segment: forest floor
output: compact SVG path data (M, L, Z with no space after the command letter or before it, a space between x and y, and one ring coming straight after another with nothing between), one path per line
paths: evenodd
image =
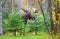
M0 39L47 39L49 38L45 36L41 36L35 35L33 36L0 36Z
M43 33L39 35L31 35L19 36L11 36L7 35L9 36L5 35L0 36L0 39L52 39L52 36L48 35L46 34L48 33Z

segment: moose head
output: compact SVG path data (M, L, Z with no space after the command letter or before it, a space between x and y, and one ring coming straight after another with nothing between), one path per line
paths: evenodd
M25 10L21 8L26 14L25 13L22 17L26 25L27 23L27 21L32 19L33 21L35 18L35 17L32 13L31 15L31 11L27 10Z

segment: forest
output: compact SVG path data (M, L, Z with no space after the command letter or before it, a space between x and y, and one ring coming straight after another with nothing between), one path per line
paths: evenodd
M60 0L0 0L0 39L60 39Z

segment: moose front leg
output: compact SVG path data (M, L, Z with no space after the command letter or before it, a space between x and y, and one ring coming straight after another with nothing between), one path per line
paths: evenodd
M23 24L27 24L27 19L26 18L24 22L26 23Z

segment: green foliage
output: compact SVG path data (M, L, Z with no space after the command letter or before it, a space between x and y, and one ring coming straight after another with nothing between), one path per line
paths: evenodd
M4 19L3 22L3 30L5 31L9 30L13 30L20 29L22 27L24 27L24 23L19 13L12 13L14 14L9 14L8 19Z
M27 26L30 26L30 31L34 32L37 31L35 32L41 31L41 30L46 32L46 28L44 24L44 21L42 13L34 13L34 14L36 18L37 19L28 21ZM50 21L49 14L47 13L45 13L46 23L48 27L49 29L50 27Z
M9 13L8 19L4 19L3 22L3 29L4 31L11 30L22 29L23 33L25 33L26 31L26 33L30 31L35 32L42 31L46 31L46 26L45 28L43 17L42 13L34 13L34 14L36 18L35 20L28 20L28 22L25 26L23 20L20 15L18 11L14 11L14 13L10 14ZM48 28L50 28L49 15L48 13L45 13L46 18L46 22L48 26ZM25 31L24 32L24 30L25 30Z
M8 22L5 18L2 22L3 24L2 28L3 26L3 32L6 32L8 29Z

